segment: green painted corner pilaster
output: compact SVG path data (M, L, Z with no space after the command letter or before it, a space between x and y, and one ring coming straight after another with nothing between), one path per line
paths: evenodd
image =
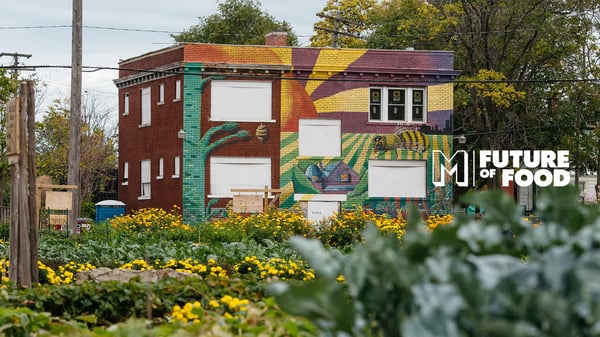
M204 163L199 163L206 158L201 158L198 154L198 146L200 138L201 126L201 102L203 87L209 79L202 79L201 73L203 68L201 63L186 63L184 67L184 76L183 95L184 99L183 120L183 128L186 133L186 137L183 143L183 187L182 204L184 222L191 224L196 224L202 222L205 217L204 201L205 197L205 190L204 186L205 176Z

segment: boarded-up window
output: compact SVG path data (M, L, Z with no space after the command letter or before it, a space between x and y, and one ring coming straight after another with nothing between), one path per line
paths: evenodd
M210 195L216 197L232 197L234 193L230 189L264 189L265 186L271 188L271 159L264 157L211 157L210 161Z
M299 119L299 137L298 135L299 156L333 157L337 157L341 156L341 120L306 119Z
M418 160L369 160L368 167L368 197L391 197L414 198L426 198L426 161Z
M140 198L150 198L151 194L151 161L149 160L145 160L141 161L141 189Z
M239 81L212 81L211 86L211 120L216 121L237 121L266 122L272 120L272 83L267 81Z
M150 125L151 121L151 91L150 87L141 90L141 125Z

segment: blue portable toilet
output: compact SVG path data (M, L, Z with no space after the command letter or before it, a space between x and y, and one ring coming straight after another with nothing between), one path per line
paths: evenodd
M117 200L104 200L96 204L96 214L95 223L99 223L108 219L118 216L125 215L125 203Z

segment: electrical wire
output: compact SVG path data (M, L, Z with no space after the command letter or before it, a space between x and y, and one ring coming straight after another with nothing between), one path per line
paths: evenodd
M457 84L474 83L551 83L574 82L596 82L600 83L600 78L558 78L556 79L524 79L518 80L514 79L494 80L469 80L453 79L452 81L440 80L445 83L450 82ZM360 82L396 83L400 81L398 78L383 79L384 75L374 78L361 78L363 79L347 78L325 77L319 76L313 77L309 76L305 77L290 77L269 75L269 78L275 78L283 80L323 81ZM179 74L188 75L212 75L212 73L200 72L186 72L182 70L154 70L131 68L127 68L100 66L82 66L85 72L94 72L102 70L121 71L144 73L164 74L175 75ZM70 69L71 65L38 65L16 66L4 66L0 65L0 69L15 70L52 69ZM265 78L265 74L251 74L229 73L226 76L236 78ZM404 83L422 83L424 79L413 79L402 77L401 80Z

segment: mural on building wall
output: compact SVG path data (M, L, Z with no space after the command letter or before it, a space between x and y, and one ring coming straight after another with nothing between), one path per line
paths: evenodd
M427 88L426 122L415 124L403 129L399 127L402 123L374 123L369 121L369 85L380 83L379 74L364 78L353 69L372 69L374 64L381 67L380 55L376 51L357 49L349 50L308 48L250 47L209 45L202 47L202 62L283 65L291 67L281 82L281 103L278 121L281 125L280 148L280 171L281 207L292 207L295 203L293 194L345 194L348 200L342 204L345 209L360 205L366 206L378 211L393 213L412 204L427 212L439 212L450 210L451 187L438 188L433 186L432 179L443 173L427 164L427 198L368 198L368 159L405 160L430 160L435 150L441 150L446 157L451 157L452 131L452 83L426 83L413 80L412 85ZM336 119L342 121L342 158L298 158L298 125L301 118ZM405 58L395 63L393 54L386 54L393 62L385 67L392 69L407 67L411 69L438 69L433 58L422 52L407 64ZM268 141L268 134L259 126L254 134L262 141ZM391 83L388 78L385 84L402 86L403 79ZM296 77L301 71L305 74L302 78ZM256 48L256 52L250 52L248 48Z
M400 149L410 150L422 153L429 148L429 138L422 132L415 130L404 130L400 129L392 134L380 135L373 136L373 146L376 151L383 152L392 150L397 151Z

